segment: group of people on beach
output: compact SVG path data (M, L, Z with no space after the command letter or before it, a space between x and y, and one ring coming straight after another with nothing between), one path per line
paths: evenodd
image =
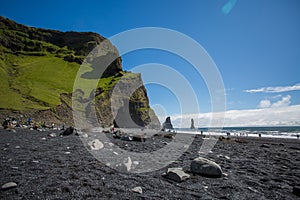
M56 129L55 124L53 123L50 124L52 125L47 125L46 122L40 123L34 122L32 118L30 117L28 118L26 122L25 121L17 120L16 118L12 117L6 117L2 123L3 128L6 129L13 129L17 127L26 128L38 129L41 128L46 129L44 128L52 129ZM64 130L64 124L61 129L62 130Z

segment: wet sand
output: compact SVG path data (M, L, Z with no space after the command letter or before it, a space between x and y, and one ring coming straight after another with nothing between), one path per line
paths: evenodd
M120 172L110 168L93 157L84 146L78 135L73 135L62 137L48 137L49 132L31 131L27 129L16 129L16 132L10 132L0 128L0 153L1 157L0 172L0 185L13 181L17 183L18 187L6 190L0 190L0 199L297 199L298 197L292 193L293 187L300 184L300 140L294 139L254 138L242 138L238 143L234 139L218 141L210 153L204 157L215 161L220 165L225 175L220 178L210 178L190 174L190 161L197 157L203 140L201 136L197 136L189 148L177 161L162 169L152 172L137 174ZM161 148L172 140L168 138L153 137L145 142L123 141L108 135L113 143L124 149L139 152L150 152L155 149ZM167 179L161 175L170 167L181 167L192 176L188 179L180 183ZM138 186L142 187L142 194L131 192L133 188Z

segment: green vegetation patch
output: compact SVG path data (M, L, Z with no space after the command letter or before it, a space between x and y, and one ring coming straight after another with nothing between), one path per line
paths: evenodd
M71 93L73 88L73 84L79 65L75 63L67 62L52 55L44 56L35 56L23 55L5 54L5 58L0 61L0 71L1 83L0 92L1 96L0 105L1 109L10 109L12 108L17 110L32 109L47 109L56 106L60 104L60 94L65 93Z

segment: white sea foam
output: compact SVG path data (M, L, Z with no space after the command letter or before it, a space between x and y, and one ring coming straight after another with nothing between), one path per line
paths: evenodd
M300 135L300 128L298 127L292 127L290 128L294 130L292 131L285 131L275 130L277 129L282 129L284 128L282 127L271 127L267 129L271 129L273 128L274 130L263 130L268 128L262 127L258 127L256 131L254 127L250 127L248 131L246 127L242 128L238 128L214 129L216 128L202 130L202 134L200 130L196 129L196 130L187 129L183 128L178 128L174 130L178 133L187 134L201 134L209 136L227 136L227 132L231 134L229 135L232 136L241 137L239 136L248 137L259 137L259 134L261 134L261 137L274 138L282 138L297 139L297 135ZM289 129L288 127L287 127L283 129Z

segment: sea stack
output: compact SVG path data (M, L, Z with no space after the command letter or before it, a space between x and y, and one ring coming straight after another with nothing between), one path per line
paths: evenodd
M189 128L194 129L195 129L194 123L194 119L192 117L191 122L191 127Z
M164 131L166 129L173 129L173 125L172 125L170 117L167 117L164 123L163 122L163 127Z

